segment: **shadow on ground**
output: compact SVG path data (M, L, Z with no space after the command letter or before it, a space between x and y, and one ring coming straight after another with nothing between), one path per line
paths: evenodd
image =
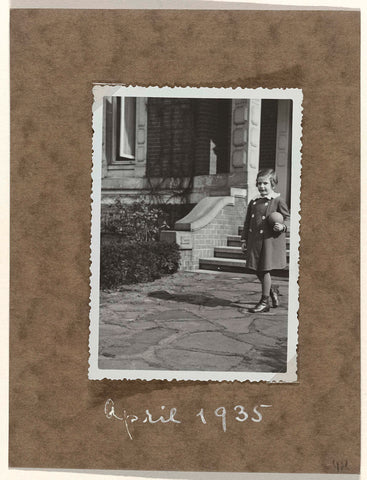
M174 301L184 303L189 303L195 305L199 305L209 307L217 307L221 306L232 307L238 307L238 304L233 302L229 300L223 299L216 297L209 296L202 294L188 294L190 293L180 294L178 293L172 294L166 291L155 291L148 294L149 297L157 298L157 299Z

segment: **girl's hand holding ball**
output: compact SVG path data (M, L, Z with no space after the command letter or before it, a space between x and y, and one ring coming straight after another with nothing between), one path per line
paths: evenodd
M273 226L273 230L276 232L280 232L284 230L284 225L280 223L276 222Z
M270 226L272 226L274 232L281 232L285 231L284 224L283 225L284 217L278 212L273 212L267 217L268 223L269 221Z

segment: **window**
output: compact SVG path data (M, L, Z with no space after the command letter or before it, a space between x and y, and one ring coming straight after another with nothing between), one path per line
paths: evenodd
M104 152L107 163L110 167L113 166L119 167L134 165L135 161L136 139L136 97L104 97Z
M149 97L148 102L147 167L148 175L152 177L190 177L194 175L214 175L218 173L228 173L230 169L231 115L231 100L226 99L169 98Z
M118 158L115 160L122 161L135 159L135 140L136 118L136 99L133 97L116 97L117 101L117 109L118 111L117 116L119 125L117 131Z

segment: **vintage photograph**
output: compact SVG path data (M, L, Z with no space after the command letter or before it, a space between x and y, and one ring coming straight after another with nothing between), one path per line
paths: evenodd
M302 91L298 89L244 89L131 87L99 84L93 87L93 137L90 330L90 379L131 379L276 381L297 382L298 272L301 173Z

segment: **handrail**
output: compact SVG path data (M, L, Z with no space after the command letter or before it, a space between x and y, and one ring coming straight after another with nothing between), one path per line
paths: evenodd
M220 196L216 197L205 197L197 204L189 214L175 223L175 230L182 231L196 231L208 225L218 214L226 206L235 204L235 196Z

